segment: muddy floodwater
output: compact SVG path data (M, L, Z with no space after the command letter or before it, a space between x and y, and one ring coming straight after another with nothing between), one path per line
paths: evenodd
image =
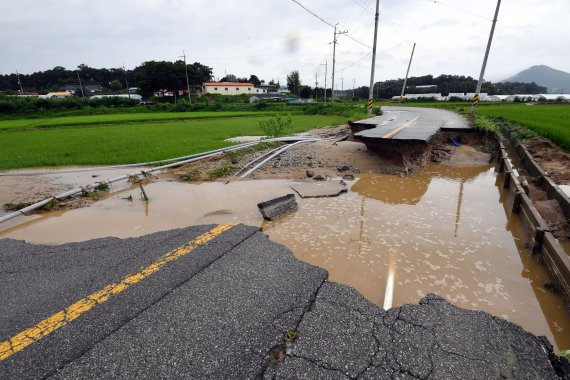
M560 297L542 287L547 278L543 269L530 254L524 231L516 216L510 216L503 205L501 192L493 165L466 166L439 165L426 167L421 172L402 177L377 174L360 174L348 193L332 198L297 199L300 207L296 213L277 222L264 222L257 208L257 203L292 192L289 180L265 180L218 183L189 184L174 182L158 182L144 186L150 200L147 204L140 198L138 188L132 187L113 192L110 197L87 208L28 216L8 222L1 227L0 236L40 243L56 244L108 236L126 237L197 224L222 223L242 223L261 226L271 239L288 247L301 260L328 269L331 280L353 286L371 301L385 308L416 302L427 293L437 293L461 307L484 310L519 324L536 335L546 335L558 349L570 349L570 318Z

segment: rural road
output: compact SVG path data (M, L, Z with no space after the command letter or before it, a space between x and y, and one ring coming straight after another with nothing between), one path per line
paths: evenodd
M297 260L284 246L273 243L257 228L245 226L206 225L168 231L130 239L107 238L58 246L42 246L9 239L0 240L0 379L118 379L131 378L144 379L183 378L206 379L300 378L305 379L404 378L408 379L557 378L548 356L551 349L547 343L513 324L483 312L461 309L434 295L428 295L417 304L384 310L366 300L352 288L327 281L327 271Z
M458 131L470 129L466 119L454 112L441 109L414 107L404 107L382 106L383 115L351 123L356 139L366 142L368 140L386 139L404 141L429 142L434 135L440 131ZM360 133L355 131L360 129Z

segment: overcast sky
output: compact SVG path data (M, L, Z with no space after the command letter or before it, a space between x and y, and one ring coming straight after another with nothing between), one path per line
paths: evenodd
M290 0L0 0L2 11L0 15L0 73L5 74L17 71L27 74L60 65L72 70L82 63L95 67L118 67L124 64L129 70L148 60L176 60L185 49L188 62L199 62L213 68L215 80L229 73L242 77L254 74L267 81L274 79L284 83L287 74L294 70L299 70L303 84L314 86L316 73L319 77L319 86L324 86L325 62L328 61L328 87L332 70L333 29ZM380 18L375 81L404 77L413 42L418 43L410 75L441 74L469 75L478 78L497 0L380 0ZM499 81L533 65L544 64L570 73L570 55L568 31L570 0L503 0L486 73L486 80ZM348 35L366 45L372 46L375 0L298 0L330 24L338 24L339 31L348 31ZM371 49L341 34L338 38L336 68L336 87L346 89L370 83Z

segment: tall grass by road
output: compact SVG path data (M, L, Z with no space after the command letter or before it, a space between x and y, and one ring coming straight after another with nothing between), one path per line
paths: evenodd
M250 116L248 117L219 118L211 119L207 118L156 123L121 123L109 125L80 126L61 128L29 129L22 125L0 132L0 170L34 167L81 165L102 165L132 163L164 159L206 151L232 145L224 139L242 135L261 135L259 123L264 117ZM293 133L300 132L329 125L338 125L346 122L346 117L330 115L293 115Z
M488 105L477 107L477 114L489 117L504 119L528 128L540 135L549 139L558 145L565 149L570 150L570 105L535 105L515 104L501 105Z

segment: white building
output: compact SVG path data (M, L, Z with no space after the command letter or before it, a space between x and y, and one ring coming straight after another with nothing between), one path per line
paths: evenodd
M256 88L253 84L249 83L225 82L207 82L203 83L202 92L205 94L238 95L245 94L253 95L254 94L263 94L267 93L267 90L262 88Z

